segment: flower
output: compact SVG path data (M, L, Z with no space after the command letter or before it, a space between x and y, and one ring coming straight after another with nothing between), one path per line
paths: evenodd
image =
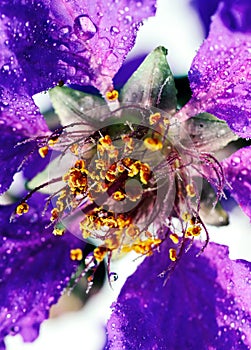
M120 67L125 57L134 44L137 30L142 20L155 14L155 1L94 1L90 2L86 1L25 1L17 0L14 5L5 0L0 3L0 46L1 50L0 65L0 110L1 140L0 161L2 169L0 176L0 194L4 193L9 187L16 172L22 170L28 180L47 166L48 160L40 158L47 153L40 141L52 134L32 99L33 95L59 84L68 83L94 86L103 94L112 90L112 78ZM56 237L51 234L50 215L44 212L45 197L41 194L35 193L28 204L1 206L1 249L2 261L0 265L1 273L1 309L0 348L5 349L4 338L8 333L15 334L20 333L25 341L32 341L37 337L41 321L48 317L49 306L56 302L69 281L71 274L76 271L77 265L73 260L80 260L83 243L73 237ZM17 220L14 216L8 221L16 207L16 214L26 214Z

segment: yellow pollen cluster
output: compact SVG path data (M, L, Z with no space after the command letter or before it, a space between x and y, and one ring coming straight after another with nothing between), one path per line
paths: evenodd
M77 195L86 192L87 188L87 176L88 172L85 168L85 164L83 160L80 160L76 161L75 166L68 171L63 177L63 181L67 183L70 188L72 193Z
M105 136L100 138L98 142L97 149L100 155L103 156L105 152L108 152L109 158L116 158L118 155L118 151L114 145L112 144L112 140L110 136L109 135L105 135Z
M106 96L105 94L107 100L110 101L116 101L118 98L119 94L117 90L114 90L106 92Z
M95 248L93 252L94 257L97 261L98 262L102 262L104 259L109 250L108 248L101 246L96 248Z
M154 138L148 137L144 140L144 144L146 148L153 152L157 151L161 149L162 149L163 145L161 141L157 138Z
M196 196L196 194L193 184L189 184L187 185L186 186L186 191L189 197L191 197L191 198Z
M169 236L172 241L174 244L178 244L179 240L179 238L177 234L173 233L171 234L169 235L171 236Z
M171 248L170 250L169 248L169 257L171 261L176 261L177 259L177 253L175 249Z
M15 210L16 214L18 214L20 217L23 214L27 213L29 210L29 205L25 202L24 202L20 204L16 207L16 212Z
M75 261L78 260L76 261L81 261L83 258L83 254L81 249L79 248L75 248L77 249L71 249L70 254L70 256L71 260Z
M58 208L53 208L51 211L51 216L50 221L52 221L52 222L58 219L59 215L59 212Z
M45 158L48 153L49 149L49 147L47 146L43 146L45 147L41 147L38 149L39 155L43 158Z
M64 234L65 230L65 228L58 227L54 227L53 231L53 235L58 236L62 236Z
M194 224L196 225L189 226L186 231L186 236L190 237L193 236L195 237L200 235L202 229L200 225L198 224Z
M128 252L132 251L132 250L139 254L143 254L144 255L149 256L153 254L153 249L159 246L162 241L161 239L155 238L148 238L147 240L143 240L143 241L139 239L135 241L135 243L130 246L124 246L122 249L122 251L127 253Z
M158 113L155 113L151 115L150 114L149 121L150 125L153 125L159 122L161 118L161 114L157 112Z

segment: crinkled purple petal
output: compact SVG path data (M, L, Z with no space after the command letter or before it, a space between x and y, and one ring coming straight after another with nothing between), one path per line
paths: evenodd
M77 267L70 259L70 248L81 247L83 243L72 235L66 233L63 237L53 236L50 229L43 228L50 221L41 216L44 196L38 195L36 199L38 205L32 209L26 214L9 224L9 218L14 208L13 206L0 207L0 225L1 229L0 240L0 252L1 256L0 269L0 342L8 333L13 335L20 333L25 341L33 341L38 335L41 322L49 316L49 309L52 304L56 303L62 292L68 283L71 275Z
M221 4L217 13L213 18L209 36L204 42L193 61L189 74L189 78L193 94L192 98L180 113L184 115L192 116L200 112L208 112L226 121L232 130L241 137L251 137L251 45L250 16L249 19L249 26L245 25L246 11L251 12L251 1L245 1L245 5L238 7L235 3L243 3L238 1L228 5ZM231 24L230 17L234 13L239 22L239 26Z
M251 343L251 264L243 261L231 261L228 257L228 247L211 243L200 256L196 257L199 249L193 246L188 253L183 256L167 283L163 287L163 279L157 276L168 267L168 251L167 244L163 244L160 253L156 252L142 263L137 270L127 281L122 290L117 302L113 306L113 312L107 327L108 331L107 350L123 349L130 350L138 349L151 350L171 350L184 349L188 350L229 349L250 349Z
M235 199L247 216L251 219L251 146L240 149L233 154L222 162L225 172L226 178L231 187L230 190L231 196Z
M0 194L7 190L12 182L14 174L21 169L20 165L27 158L23 165L27 165L37 152L36 142L34 141L24 144L16 145L26 139L44 135L49 132L49 130L44 119L40 114L32 99L20 96L19 98L12 102L9 94L5 94L4 97L0 103L0 124L1 128L0 139L0 165L1 169L0 176ZM45 161L41 159L41 166Z
M112 86L112 78L120 67L125 57L134 44L137 30L142 20L155 14L155 0L143 0L139 1L129 0L115 1L111 0L105 1L96 0L92 1L83 0L55 1L30 1L16 0L14 4L6 0L2 0L0 7L0 30L1 34L0 43L0 80L2 85L17 92L24 91L29 95L47 89L60 80L81 85L94 85L103 93Z

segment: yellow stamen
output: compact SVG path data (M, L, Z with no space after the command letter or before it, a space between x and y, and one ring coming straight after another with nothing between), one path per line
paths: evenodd
M55 221L57 218L58 220L59 210L58 208L53 208L51 211L51 216L50 221Z
M177 234L173 233L174 234L170 234L170 236L169 236L172 241L174 244L178 244L179 240L179 238Z
M26 202L22 202L24 203L19 204L16 209L16 214L20 215L21 216L23 214L27 213L29 210L29 206Z
M161 116L161 114L159 113L155 113L151 115L150 114L149 121L150 125L154 125L155 124L160 120Z
M189 184L187 185L186 186L186 191L189 197L195 197L196 194L193 184Z
M189 236L195 236L195 237L200 235L202 229L200 225L193 225L189 227L188 227L186 231L186 235Z
M118 201L120 201L124 199L125 198L125 194L120 191L117 191L113 193L113 198Z
M64 234L65 230L65 228L54 227L53 232L54 235L57 236L62 236Z
M157 138L151 138L149 137L145 139L144 142L145 147L151 151L154 152L159 150L162 149L163 145L161 141Z
M111 91L107 91L106 94L106 99L109 101L116 101L118 98L119 94L117 90L113 90Z
M83 258L83 253L81 249L77 248L75 249L71 249L70 254L70 256L71 260L76 261L74 260L81 261Z
M176 261L177 259L177 254L175 249L171 248L170 250L169 248L169 257L171 261Z
M39 148L38 153L39 151L39 155L43 158L45 158L48 153L49 149L48 146L44 146L44 147Z
M98 247L94 249L93 253L94 257L98 262L102 262L104 259L108 251L109 250L105 247Z

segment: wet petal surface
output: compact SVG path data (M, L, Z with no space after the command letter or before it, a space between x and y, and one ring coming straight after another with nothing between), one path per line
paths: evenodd
M128 350L139 349L149 350L156 349L167 349L171 350L180 349L249 349L251 344L250 330L251 324L251 264L243 261L229 261L227 247L210 244L202 255L197 258L195 256L199 250L193 246L188 253L184 255L179 264L164 287L163 279L157 276L167 267L167 255L166 246L162 246L160 254L156 253L141 264L138 269L127 281L121 292L117 302L113 306L113 312L108 324L108 338L106 349L124 349Z
M12 102L9 94L6 94L4 99L0 103L0 118L1 134L0 157L0 164L1 168L0 177L0 193L6 191L12 182L15 173L24 167L19 167L25 159L24 166L35 157L37 157L37 149L36 142L34 141L24 144L17 145L26 139L32 138L39 135L40 136L45 135L49 130L43 117L39 113L31 98L20 97ZM43 161L39 160L42 166Z
M251 39L250 26L246 25L246 12L250 13L251 7L250 2L245 1L245 5L237 7L233 4L221 6L217 13L213 18L209 36L204 42L193 61L189 75L193 97L183 110L183 113L192 116L199 112L208 112L226 121L232 130L241 137L251 137L251 101L250 97L251 85ZM233 18L238 18L239 23L233 24Z
M0 284L1 303L0 322L0 339L2 340L8 334L15 334L20 333L25 341L33 341L38 335L40 324L44 319L48 318L49 308L52 304L56 303L62 292L66 286L72 273L76 267L70 259L70 249L82 243L72 235L61 237L57 237L53 236L49 229L43 229L48 220L41 216L41 204L36 207L33 201L33 208L26 214L22 217L18 218L13 222L9 224L9 218L14 209L13 206L0 207L0 220L1 232L0 239L1 243ZM38 203L42 203L42 196L38 195L36 199Z
M230 192L231 196L235 199L242 209L251 220L251 146L240 149L237 151L228 158L222 162L225 170L226 179L229 183L231 187Z
M133 46L138 28L142 20L155 14L155 0L132 1L128 0L118 1L109 0L104 2L97 0L91 2L87 1L38 1L15 1L15 6L8 1L2 0L0 8L0 27L1 33L0 46L1 50L0 61L0 81L4 87L16 91L25 91L30 95L48 88L62 80L69 83L76 83L80 85L94 85L104 93L112 84L112 78L120 67L126 55Z

